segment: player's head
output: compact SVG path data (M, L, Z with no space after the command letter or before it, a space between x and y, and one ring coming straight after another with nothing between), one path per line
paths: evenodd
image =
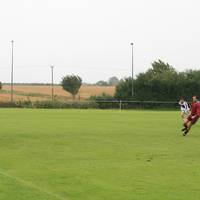
M181 104L182 103L184 102L184 98L182 96L180 99Z
M198 101L197 96L193 96L192 99L193 102L197 102Z

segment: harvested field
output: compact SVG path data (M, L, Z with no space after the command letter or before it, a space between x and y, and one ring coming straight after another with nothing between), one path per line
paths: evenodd
M51 86L40 86L20 85L15 85L14 88L14 98L17 100L33 100L31 101L40 100L46 100L51 98ZM115 89L115 87L111 86L82 86L76 98L81 100L85 100L89 98L90 96L95 95L99 95L103 93L109 94L110 95L114 95ZM67 92L63 90L61 86L54 86L54 94L59 100L59 98L69 100L71 100L71 95ZM9 101L10 99L10 87L9 85L5 85L4 87L3 85L3 89L0 94L0 101Z

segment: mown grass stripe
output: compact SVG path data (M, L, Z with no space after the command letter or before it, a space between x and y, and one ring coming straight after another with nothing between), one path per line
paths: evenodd
M33 184L29 182L19 178L7 173L7 172L2 171L2 169L0 169L0 175L2 175L6 177L14 180L22 184L23 185L35 190L37 190L48 195L49 196L57 198L59 200L69 200L65 198L60 196L60 195L53 193L49 191L36 186Z

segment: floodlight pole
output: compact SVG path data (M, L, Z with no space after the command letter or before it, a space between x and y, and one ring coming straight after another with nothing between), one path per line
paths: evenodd
M133 64L134 64L133 61L133 43L131 43L132 49L132 98L134 94L134 86L133 85L134 81L134 77Z
M52 102L54 99L54 66L51 66L51 86L52 92L51 90L52 94L51 93L52 96Z
M13 79L14 73L13 72L14 68L13 70L14 64L14 54L13 56L14 52L14 42L12 39L11 43L12 53L11 58L12 56L11 61L11 102L13 102L13 83L14 77Z

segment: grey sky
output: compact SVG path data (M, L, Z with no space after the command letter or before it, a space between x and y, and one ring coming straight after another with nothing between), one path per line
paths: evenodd
M55 65L55 79L57 83L64 74L79 74L85 82L94 82L100 79L106 79L114 75L120 77L128 76L131 72L131 49L130 42L134 42L134 65L136 74L147 69L154 60L161 59L170 63L179 70L187 68L200 68L200 28L199 24L200 14L199 10L200 4L199 0L16 0L0 0L0 28L1 32L0 36L0 79L4 82L10 82L10 76L11 54L10 42L13 38L15 42L15 82L50 82L50 65Z

